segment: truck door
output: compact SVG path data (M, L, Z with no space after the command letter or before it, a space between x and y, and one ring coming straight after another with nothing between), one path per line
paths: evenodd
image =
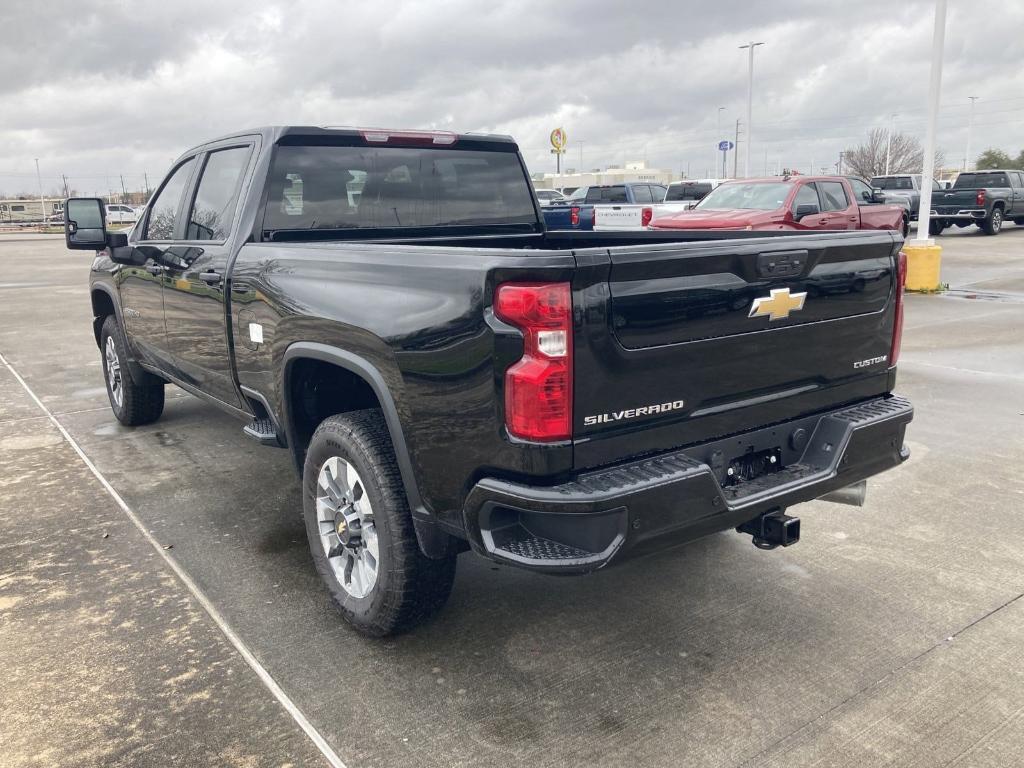
M233 377L225 295L231 235L243 180L252 154L252 143L214 148L202 156L202 170L187 209L184 238L173 262L168 264L164 306L167 334L177 376L184 382L233 406L240 407L241 401Z
M117 274L125 330L132 346L141 359L161 369L169 371L173 368L164 321L163 288L166 281L166 265L168 254L176 248L183 200L196 164L194 156L182 162L174 169L152 200L139 237L133 244L140 266L127 265L120 268Z
M857 229L860 221L860 215L856 202L850 200L843 184L837 181L818 181L817 185L821 202L821 214L818 218L821 222L817 229L836 230Z

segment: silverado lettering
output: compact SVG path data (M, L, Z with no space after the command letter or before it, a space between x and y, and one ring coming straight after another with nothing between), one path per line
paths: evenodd
M605 413L584 417L584 424L588 426L601 423L606 423L626 419L631 419L641 416L657 414L684 408L684 401L678 400L661 404L654 404L612 413Z
M545 572L583 573L617 562L642 545L646 551L734 528L750 534L761 549L794 544L800 532L790 507L818 498L859 499L864 480L907 459L903 433L913 416L909 402L893 393L902 324L905 265L899 228L825 232L802 226L770 231L707 232L701 229L554 232L546 228L518 147L510 137L446 132L274 127L236 133L190 149L175 161L131 232L107 232L102 199L70 198L64 208L67 247L95 252L90 274L94 332L111 408L122 425L142 425L161 417L166 384L174 384L241 420L245 437L289 451L301 481L298 494L314 566L345 620L375 637L414 627L440 609L453 586L457 558L467 550L497 562ZM816 297L790 317L748 316L751 299L781 291ZM889 354L849 369L861 349L889 349ZM236 502L225 485L221 505L236 516ZM622 409L623 394L644 406Z

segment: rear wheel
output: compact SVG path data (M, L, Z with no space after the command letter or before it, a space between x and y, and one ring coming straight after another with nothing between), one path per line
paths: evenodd
M164 407L164 383L139 385L133 381L127 363L128 358L126 341L122 329L114 315L107 317L102 326L100 341L103 367L108 398L113 412L118 421L127 426L137 426L153 422L159 418Z
M904 217L902 223L901 232L904 239L908 239L909 235L910 226L908 217Z
M932 219L929 222L929 234L933 236L940 235L945 227L942 221Z
M358 630L371 636L382 636L409 629L429 619L445 604L452 588L456 564L455 553L434 561L421 552L389 435L381 410L373 409L331 416L322 422L310 440L303 472L304 519L312 555L318 572L344 618Z
M981 222L981 229L988 235L997 235L1001 231L1003 220L1003 213L1002 209L997 207L993 209L989 217Z

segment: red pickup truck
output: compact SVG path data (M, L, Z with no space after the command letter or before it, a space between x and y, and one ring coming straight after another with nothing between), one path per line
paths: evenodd
M901 206L884 204L878 201L873 190L864 182L839 176L789 176L769 178L736 180L724 183L711 192L691 210L653 219L651 229L817 230L884 229L901 231L906 236L909 224L906 208Z

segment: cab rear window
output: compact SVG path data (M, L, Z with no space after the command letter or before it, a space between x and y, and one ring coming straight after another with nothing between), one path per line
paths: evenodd
M286 145L277 147L270 174L264 230L388 229L470 225L534 224L538 221L529 183L516 153L426 148Z

